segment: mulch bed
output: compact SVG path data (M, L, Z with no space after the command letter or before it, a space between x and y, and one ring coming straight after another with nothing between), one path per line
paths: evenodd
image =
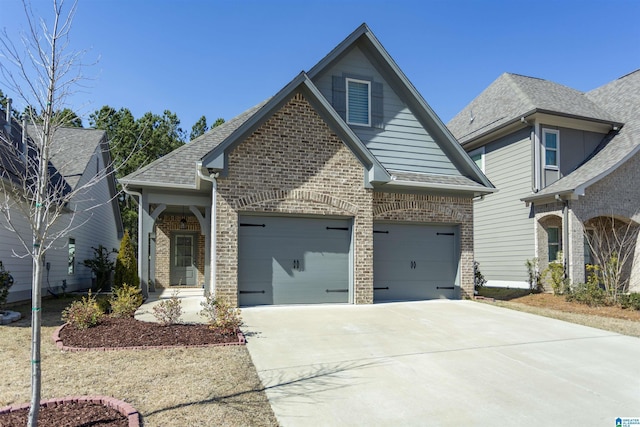
M607 317L635 321L640 321L640 311L631 309L623 309L617 306L610 306L592 307L580 303L567 301L565 296L546 293L532 294L517 298L511 299L510 301L536 307L551 309L566 312Z
M238 334L224 334L206 325L198 324L178 324L163 326L157 323L139 321L132 318L115 318L107 317L97 326L82 330L66 325L60 329L58 334L60 341L64 347L75 347L97 349L140 347L195 346L230 344L239 343Z
M234 334L225 334L206 325L196 324L178 324L163 326L157 323L144 322L129 318L115 318L107 317L97 326L83 330L66 325L58 329L54 337L59 347L69 350L78 349L93 349L100 350L138 348L151 348L179 346L199 346L244 344L244 338L239 330ZM41 407L37 423L41 427L58 427L62 426L75 427L95 426L114 427L125 427L130 426L128 417L111 406L90 401L66 401ZM26 426L29 409L27 404L23 408L0 412L0 427Z
M57 401L52 401L41 406L38 417L38 426L43 427L58 427L62 426L75 427L95 426L112 427L129 427L133 425L139 425L139 417L137 413L133 414L133 419L109 405L81 398L80 401L63 400ZM23 407L0 412L0 427L27 426L29 409L28 405L23 405Z

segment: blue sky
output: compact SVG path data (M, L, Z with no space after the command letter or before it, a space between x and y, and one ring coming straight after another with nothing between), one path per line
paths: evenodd
M640 0L476 1L328 0L324 1L242 0L143 1L139 0L80 0L71 35L71 49L86 50L84 63L98 62L83 71L91 79L69 99L69 107L85 116L104 105L129 108L137 118L148 111L161 114L166 108L176 113L187 131L202 114L210 123L220 116L227 120L276 93L302 70L308 70L363 22L367 23L383 45L426 100L445 123L505 71L548 79L585 92L640 68ZM12 35L26 26L20 0L0 0L0 26ZM33 8L36 15L50 16L51 0L33 0Z

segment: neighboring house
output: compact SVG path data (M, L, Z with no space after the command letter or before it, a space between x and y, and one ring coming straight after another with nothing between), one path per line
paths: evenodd
M635 225L640 221L640 105L640 69L589 92L584 93L546 80L507 73L503 74L450 121L448 127L499 191L475 202L474 236L476 260L480 262L480 269L490 285L519 287L528 285L525 261L538 257L541 270L559 257L565 264L566 273L573 283L585 282L585 265L593 254L583 232L601 218L615 218L623 223ZM637 248L632 248L635 253L625 279L629 280L631 290L640 290L640 262Z
M493 187L452 136L364 23L308 72L302 72L273 97L120 180L128 193L139 196L139 267L143 290L178 285L198 286L235 305L310 303L344 303L365 304L377 301L455 298L473 295L472 244L473 198L494 191Z
M49 190L65 194L76 191L60 218L55 223L49 233L56 233L70 226L68 233L57 241L46 254L42 288L43 296L60 293L64 288L68 291L90 288L92 281L92 273L82 262L95 256L92 247L102 245L110 250L118 247L123 231L117 199L116 184L111 167L111 163L105 131L77 128L59 128L55 132L51 146L51 160L49 170L52 183ZM3 112L0 121L0 180L0 207L7 200L13 224L25 241L31 242L31 230L27 219L17 205L26 202L10 195L8 189L10 185L22 186L25 169L25 156L33 156L36 150L29 136L37 130L29 126L25 135L21 126ZM14 278L14 284L10 290L9 301L31 299L32 261L15 233L7 229L4 216L0 215L0 260Z

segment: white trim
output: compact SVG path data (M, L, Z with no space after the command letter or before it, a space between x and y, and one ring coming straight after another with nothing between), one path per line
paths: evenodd
M347 124L352 125L361 126L365 126L370 127L372 122L371 119L371 81L362 80L351 78L345 78L346 106L346 116ZM367 103L368 115L368 121L366 124L364 123L353 122L349 121L349 83L351 82L358 83L367 85L368 97Z
M559 130L546 128L542 128L542 141L544 152L543 160L544 162L544 169L549 170L553 170L558 171L560 168L560 134ZM556 137L556 149L550 149L550 151L553 150L556 152L556 165L548 165L546 162L546 154L547 150L546 141L546 134L554 134Z
M479 167L484 174L486 170L485 167L486 163L485 162L485 146L483 146L468 152L468 154L471 159L474 155L480 154L480 165Z

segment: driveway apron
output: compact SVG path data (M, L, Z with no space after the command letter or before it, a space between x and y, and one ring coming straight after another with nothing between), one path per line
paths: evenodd
M333 305L254 307L242 309L248 338L248 347L276 416L282 426L410 426L495 425L542 426L553 425L614 426L617 417L640 417L640 339L471 301L432 301L367 305Z

